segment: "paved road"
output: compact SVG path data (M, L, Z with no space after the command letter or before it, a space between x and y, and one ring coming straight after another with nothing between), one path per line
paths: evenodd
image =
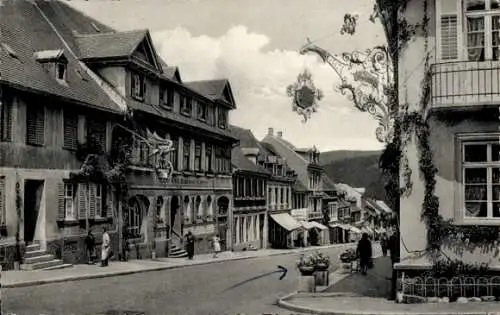
M294 265L299 254L275 256L189 267L179 269L142 273L132 275L63 283L57 283L31 287L3 289L3 313L28 314L95 314L118 310L140 311L148 314L236 314L240 313L251 314L283 314L284 310L275 305L277 298L295 290L297 286L298 273ZM282 265L289 269L287 276L281 282L277 273L244 284L232 289L227 289L240 282L277 269L277 265ZM334 265L338 264L338 256L343 249L336 248L322 251L331 256Z

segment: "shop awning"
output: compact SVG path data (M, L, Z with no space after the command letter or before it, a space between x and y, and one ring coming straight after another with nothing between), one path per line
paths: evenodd
M363 232L359 229L355 227L351 227L351 229L350 230L355 233L359 234Z
M302 225L290 215L287 213L280 213L276 214L270 214L271 218L278 224L288 231L292 231L302 227Z
M308 223L312 224L315 228L322 230L326 230L329 228L320 223L315 221L312 221Z
M303 227L307 230L309 230L313 228L315 228L315 226L311 223L313 222L303 221L299 221L302 226Z

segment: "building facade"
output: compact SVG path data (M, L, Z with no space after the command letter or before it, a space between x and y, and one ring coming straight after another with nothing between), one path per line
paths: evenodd
M233 238L233 250L237 251L242 250L253 250L266 248L268 241L268 218L267 185L270 173L257 162L261 155L258 142L250 131L236 126L231 126L231 133L237 137L239 141L239 146L235 147L232 153L233 175L233 189L234 207L232 208L233 218L233 224L232 228Z
M325 193L324 187L325 183L329 184L324 173L322 168L319 164L319 151L314 148L308 149L298 149L284 139L281 131L275 135L273 128L269 128L268 133L262 141L272 147L273 151L286 161L289 166L298 175L292 193L292 207L291 216L295 216L295 220L300 222L304 229L304 233L298 233L298 238L295 240L297 245L306 245L310 243L317 243L322 244L329 243L330 234L327 227L323 224L325 221L325 217L323 203L326 200L331 200L331 197ZM327 187L328 192L335 189L332 187Z
M426 120L429 132L427 139L432 157L432 166L436 169L433 194L439 201L438 215L449 221L456 230L474 229L478 231L496 228L500 223L500 205L498 196L500 177L498 110L500 99L497 76L498 70L497 27L499 10L497 1L478 1L444 0L428 1L427 11L424 11L423 0L410 0L404 13L409 23L428 19L429 33L418 33L399 56L399 99L410 105L409 111L420 111L423 82L428 82L432 93L429 97ZM400 198L400 230L402 242L401 247L401 268L430 268L434 262L413 257L412 252L426 249L429 245L427 236L438 231L431 231L422 216L422 209L427 187L433 183L426 182L419 167L421 152L417 141L410 141L406 146L408 166L413 172L411 179L413 185L409 196ZM479 245L458 255L454 246L440 249L451 259L458 259L466 263L490 263L489 268L498 268L498 259L494 259L495 251L482 251ZM420 61L428 57L429 70ZM464 237L456 242L465 244L470 241ZM492 232L496 240L499 232Z
M196 237L196 252L209 252L209 239L216 233L221 236L224 246L231 243L232 201L231 150L237 140L228 131L228 113L236 107L228 80L182 82L178 68L165 63L157 54L148 31L117 32L60 2L6 1L0 13L2 32L0 55L2 59L0 66L2 151L0 182L0 209L5 253L12 256L12 247L18 229L22 245L33 243L65 262L76 263L85 261L84 237L90 228L99 240L103 227L108 229L117 253L127 239L132 259L167 255L172 248L180 247L186 230L191 230ZM124 148L128 149L121 162L127 165L125 173L126 195L117 195L117 188L97 176L84 175L94 156L100 168L105 169L113 154ZM172 150L166 154L157 154L165 140L172 140ZM17 29L22 29L24 36L10 36ZM28 11L32 19L20 19Z

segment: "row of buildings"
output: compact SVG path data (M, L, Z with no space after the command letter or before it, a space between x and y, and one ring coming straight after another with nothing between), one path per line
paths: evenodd
M4 267L12 268L20 253L28 269L52 267L65 263L70 264L86 261L84 239L90 229L99 241L104 227L108 230L115 248L121 248L126 235L131 257L168 256L182 247L183 236L189 229L196 237L196 253L209 252L211 236L219 233L224 250L245 250L267 247L285 247L347 241L347 231L356 232L351 216L360 224L370 219L352 214L370 212L359 190L357 197L341 189L342 195L319 165L319 152L314 149L299 150L271 130L260 142L249 131L229 125L229 112L237 108L230 84L226 79L191 82L183 81L178 68L159 57L147 30L119 32L88 17L59 1L3 0L0 16L0 258ZM164 155L155 154L157 147L151 146L151 138L172 140L174 150ZM110 179L114 171L121 180L120 185ZM385 211L373 201L375 211ZM171 173L167 181L161 174Z

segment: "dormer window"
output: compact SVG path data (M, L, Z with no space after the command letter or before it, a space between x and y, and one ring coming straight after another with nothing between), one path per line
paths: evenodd
M37 61L42 64L45 70L52 74L57 81L61 83L65 83L67 77L66 72L67 74L67 67L68 61L64 54L63 50L47 50L35 52L34 56Z
M192 99L184 95L181 95L180 100L180 104L181 104L180 108L181 114L185 115L186 116L191 116L192 106Z
M137 100L143 101L144 99L146 87L145 77L142 75L135 73L132 74L131 95L132 97Z
M56 76L58 80L66 81L66 71L67 67L66 64L62 63L57 63L56 66Z
M207 117L207 108L206 104L200 102L199 101L197 105L198 113L198 119L202 121L206 121Z

